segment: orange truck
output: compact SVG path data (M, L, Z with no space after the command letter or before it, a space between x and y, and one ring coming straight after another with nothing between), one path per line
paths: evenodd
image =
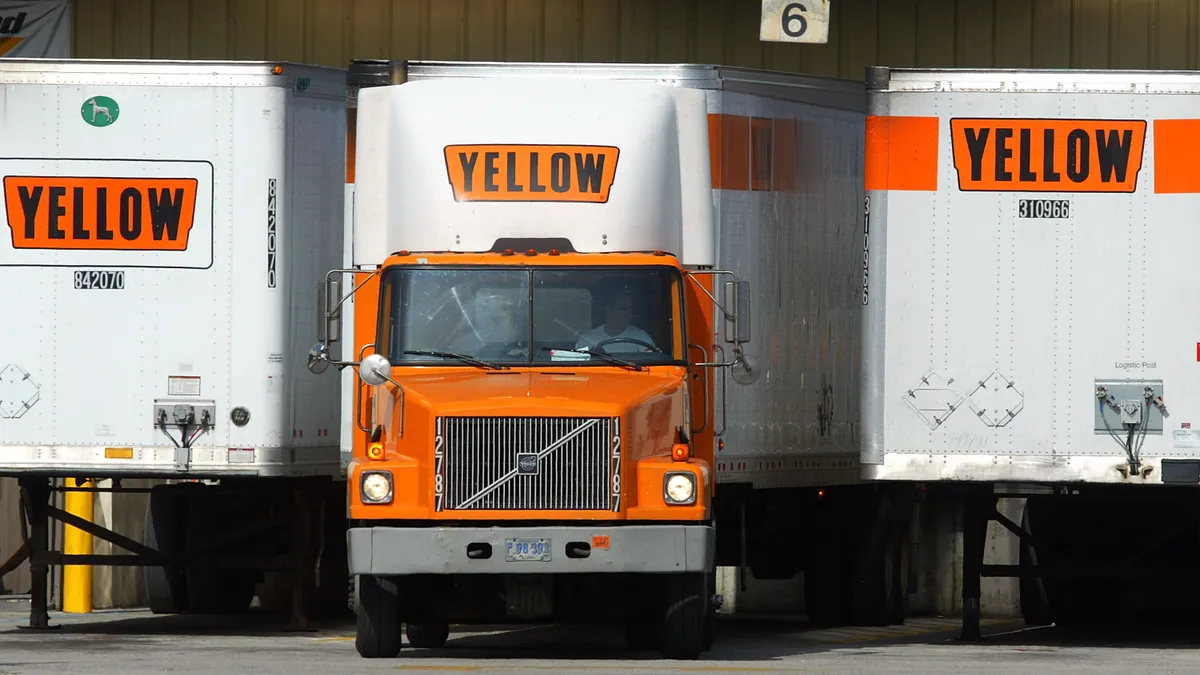
M659 83L652 71L553 66L355 61L348 70L352 89L348 145L352 206L345 268L331 271L318 290L320 340L308 356L311 372L350 367L350 403L347 558L357 586L357 650L363 658L394 657L402 650L401 626L413 647L441 647L452 623L624 622L632 646L658 649L666 658L693 659L712 646L717 608L713 507L718 392L727 376L752 383L758 371L742 349L748 341L750 288L732 272L718 269L706 91Z

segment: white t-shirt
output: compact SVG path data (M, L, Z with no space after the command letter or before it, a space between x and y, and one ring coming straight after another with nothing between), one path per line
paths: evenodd
M591 349L601 342L618 337L636 339L651 345L655 344L651 337L644 331L634 326L630 325L618 335L609 335L605 328L601 325L581 334L576 345L576 349ZM600 350L608 353L623 352L650 352L645 346L632 342L620 341L607 344Z

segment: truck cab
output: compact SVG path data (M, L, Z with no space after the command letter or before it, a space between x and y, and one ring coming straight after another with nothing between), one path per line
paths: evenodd
M357 649L364 658L397 656L402 622L414 647L443 645L450 623L545 622L623 622L632 645L658 648L665 657L695 659L715 637L714 422L714 370L750 373L754 363L743 354L749 291L731 272L716 269L707 116L703 92L642 81L556 75L495 78L474 75L468 66L395 66L387 62L356 62L351 78L376 68L384 80L358 91L354 116L353 259L350 268L332 271L319 291L321 340L309 355L309 370L355 367L353 451L348 467L349 563L359 594ZM345 340L340 360L332 348Z

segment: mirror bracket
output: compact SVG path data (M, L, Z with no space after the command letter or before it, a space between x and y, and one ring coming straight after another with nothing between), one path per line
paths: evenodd
M404 431L403 421L406 392L403 386L391 377L392 364L384 355L373 353L362 359L358 366L359 370L359 379L370 386L377 387L381 386L385 383L390 383L396 387L398 403L400 407L399 419L396 428L398 436L402 438ZM377 419L374 424L380 424Z
M687 276L718 308L723 316L722 329L726 342L735 345L735 352L742 345L750 342L750 282L742 280L733 272L728 270L687 270ZM725 282L723 302L695 279L700 275L729 276L733 280Z
M330 347L341 340L341 306L379 272L379 267L372 271L351 268L331 270L317 286L317 322L318 342L309 352L307 358L307 368L314 374L323 373L331 364L340 370L348 366L358 367L360 362L338 360L331 357ZM353 275L367 273L367 277L344 296L341 291L342 284L339 275L346 274Z

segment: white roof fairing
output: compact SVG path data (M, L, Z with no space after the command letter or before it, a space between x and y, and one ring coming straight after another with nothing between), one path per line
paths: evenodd
M649 82L543 78L518 79L446 78L364 89L359 92L354 227L354 264L379 264L392 251L487 251L500 238L567 238L578 251L660 250L681 254L683 222L679 129L676 97L669 88ZM701 157L707 174L707 142Z

